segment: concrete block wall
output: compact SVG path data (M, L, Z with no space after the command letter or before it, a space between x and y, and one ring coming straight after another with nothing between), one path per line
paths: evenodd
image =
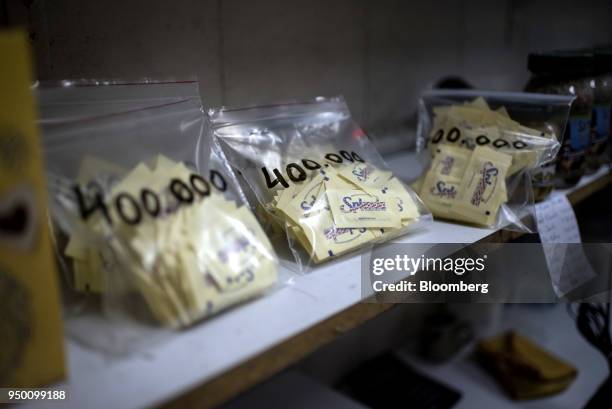
M291 0L177 0L173 1L147 0L85 2L76 0L4 0L9 23L28 23L37 61L38 76L42 79L90 78L183 78L195 75L199 78L203 99L207 105L246 105L307 98L319 95L344 94L356 119L380 142L389 138L409 142L418 94L446 75L462 75L480 88L519 90L527 80L526 55L531 50L581 46L612 42L612 2L605 0L574 1L568 0L454 0L378 0Z

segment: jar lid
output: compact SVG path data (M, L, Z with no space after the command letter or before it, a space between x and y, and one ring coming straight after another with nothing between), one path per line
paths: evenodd
M612 47L605 48L593 48L594 60L594 68L597 73L612 73Z
M530 53L528 57L528 68L532 73L537 74L580 75L593 73L594 57L593 53L584 51L550 51L546 52Z

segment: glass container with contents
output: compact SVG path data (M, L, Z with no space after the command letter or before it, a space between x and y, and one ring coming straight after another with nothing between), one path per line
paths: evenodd
M591 118L592 114L594 95L589 78L593 70L593 54L584 52L555 51L543 53L533 53L529 55L528 68L531 72L532 76L525 88L526 91L561 95L570 94L575 96L569 116L569 120L562 138L562 146L557 158L553 163L546 165L539 173L545 175L554 172L555 178L543 177L539 174L534 175L534 190L539 199L543 199L555 187L565 188L575 185L585 173L586 165L586 156L590 143Z

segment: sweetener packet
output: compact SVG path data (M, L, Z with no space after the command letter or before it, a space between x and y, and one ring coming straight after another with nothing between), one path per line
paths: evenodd
M458 188L458 195L450 216L458 220L470 222L479 225L488 226L493 225L502 204L507 200L506 185L506 177L512 161L511 156L486 147L477 147L472 154Z
M238 303L262 294L277 283L277 259L271 243L244 201L229 170L215 153L205 132L206 119L199 96L197 82L157 85L130 82L117 85L111 82L68 88L41 89L43 142L50 197L50 213L57 250L67 286L76 291L67 291L68 333L83 344L115 354L135 350L150 339L167 332L159 327L185 327ZM45 106L47 91L53 95L54 104Z
M430 215L416 194L393 175L365 134L354 122L346 105L341 98L319 98L303 103L232 109L222 108L209 110L211 130L216 145L235 173L245 196L253 208L264 210L257 215L268 225L268 232L275 245L287 240L289 249L300 270L306 268L311 262L318 263L377 242L407 233L421 223L430 220ZM275 235L279 229L273 226L281 227L285 234Z
M287 228L289 233L317 263L345 253L417 221L419 217L417 205L405 187L389 172L382 171L372 166L368 166L370 174L378 174L381 178L356 180L353 175L362 174L363 164L353 164L339 167L326 167L315 172L310 180L295 184L277 192L272 202L267 205Z
M540 174L540 169L553 162L558 152L572 97L525 93L496 92L475 90L433 90L424 93L420 101L419 118L417 133L417 150L422 161L424 171L413 184L427 205L437 217L495 228L502 228L532 233L536 228L533 213L534 196L540 199L550 191L532 184L532 175ZM469 201L460 200L465 193L462 189L467 188L463 172L469 171L467 162L474 163L478 160L485 160L486 156L494 160L501 158L501 162L494 164L507 180L497 186L493 204L487 205L489 214L475 214L471 212L464 212L468 207L458 207L460 201L467 206ZM453 165L453 174L441 172L439 168L446 166L454 159L463 165ZM491 155L489 150L502 155Z
M234 201L228 200L197 173L159 154L151 163L152 167L143 162L123 176L115 174L117 182L99 205L98 212L85 219L80 227L74 230L64 254L73 262L75 289L81 290L105 292L105 275L110 273L103 269L103 250L88 242L87 235L99 235L110 237L108 244L114 254L120 254L121 272L130 278L156 318L165 325L173 327L185 326L239 302L254 297L274 285L276 281L276 266L271 245L251 212L243 206L239 208ZM100 160L88 158L82 170L85 174L92 172L100 175L103 169L120 169ZM76 186L83 196L88 196L87 186ZM97 173L94 168L96 164L101 166ZM144 199L141 206L137 197Z
M465 172L468 162L472 154L470 150L449 145L440 145L429 169L426 174L420 188L420 196L435 216L442 218L452 218L451 211L459 193L461 181Z

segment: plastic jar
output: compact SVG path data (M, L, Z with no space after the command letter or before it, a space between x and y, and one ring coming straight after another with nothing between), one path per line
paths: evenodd
M591 118L592 114L594 95L592 84L593 62L593 53L556 51L552 52L530 54L528 60L528 68L533 74L525 88L526 91L562 95L572 94L576 97L572 105L567 123L561 141L561 149L555 161L534 174L534 192L537 200L542 200L549 194L553 187L567 188L576 184L585 173L586 167L586 155L590 145ZM554 177L547 176L554 172Z

